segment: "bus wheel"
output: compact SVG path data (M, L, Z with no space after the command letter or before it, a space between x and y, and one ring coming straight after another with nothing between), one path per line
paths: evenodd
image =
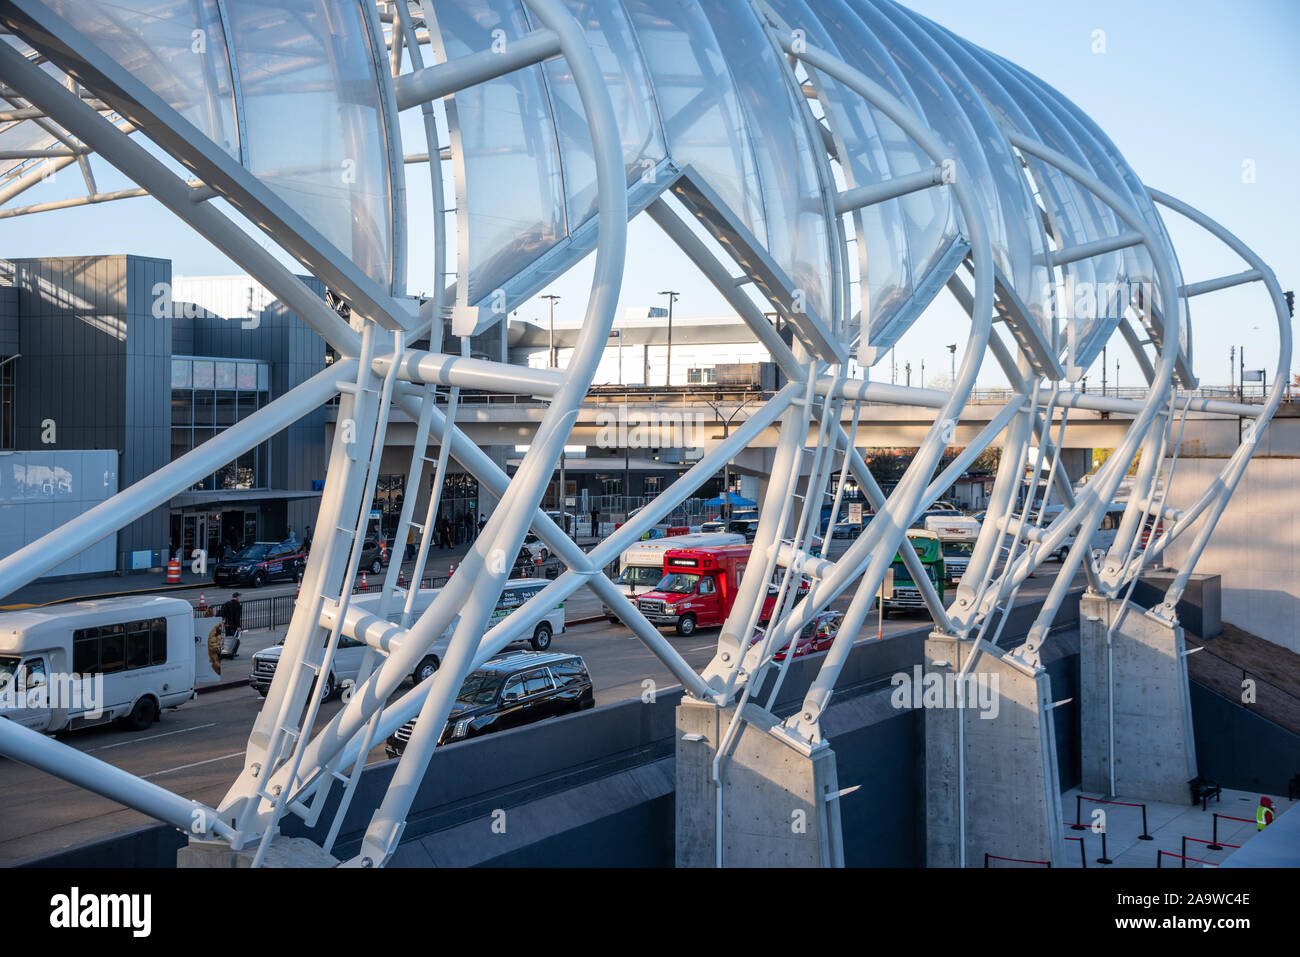
M142 731L148 729L156 719L158 712L157 705L151 697L145 696L137 702L129 716L125 717L121 722L125 728L135 731Z
M697 624L696 615L688 613L680 618L676 626L676 630L679 635L688 637L695 632Z

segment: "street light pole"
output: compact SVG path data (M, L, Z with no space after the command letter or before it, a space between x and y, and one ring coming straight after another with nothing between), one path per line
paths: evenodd
M905 364L904 370L906 377L906 385L910 388L911 365L909 359Z
M1230 393L1235 390L1235 384L1236 366L1235 364L1236 346L1230 346L1230 376L1229 387Z
M1107 357L1106 346L1103 344L1102 367L1102 395L1106 396L1107 370Z
M666 385L671 387L671 357L672 335L673 304L679 296L678 292L673 290L659 291L659 294L668 297L667 353L666 360L667 365L666 376Z
M555 336L554 333L554 303L562 297L556 294L546 294L538 297L549 301L549 315L550 337L548 368L556 368Z
M952 366L951 373L951 380L954 386L956 382L955 365L955 356L957 349L957 344L949 344L947 347L950 353Z

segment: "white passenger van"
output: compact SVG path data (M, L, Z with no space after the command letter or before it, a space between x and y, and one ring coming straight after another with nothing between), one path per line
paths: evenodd
M1126 507L1126 503L1112 503L1108 507L1090 541L1091 555L1094 562L1100 561L1113 544ZM1044 510L1040 526L1045 528L1058 518L1064 509L1063 505L1048 505ZM1075 541L1076 535L1072 532L1053 555L1058 561L1063 560Z
M638 592L652 591L664 577L663 566L665 552L670 549L716 547L745 543L745 537L741 534L722 532L700 532L639 542L625 551L620 558L620 572L613 582L625 596L632 600ZM602 612L611 623L618 623L619 619L610 608L602 603Z
M357 631L363 615L376 616L381 596L378 592L354 596L350 601L342 634L321 694L327 699L347 683L357 681L368 645L364 638L369 634L372 642L380 640L380 634L371 629L392 630L390 626L373 619L360 635ZM523 578L507 580L486 625L488 631L550 583L537 579ZM553 636L566 631L564 603L560 602L535 624L530 636L519 639L539 651L549 648ZM250 684L261 696L266 697L284 646L276 645L254 654ZM417 684L431 676L440 665L460 618L457 614L409 676ZM418 590L412 608L411 625L428 608L441 589L432 588ZM386 620L390 623L400 623L405 598L401 594L393 596ZM321 621L323 628L333 625L328 613Z
M180 599L156 596L115 598L63 604L0 614L0 715L34 730L49 733L117 720L131 730L144 730L157 720L163 708L175 707L195 697L196 654L207 656L206 642L196 640L192 605Z

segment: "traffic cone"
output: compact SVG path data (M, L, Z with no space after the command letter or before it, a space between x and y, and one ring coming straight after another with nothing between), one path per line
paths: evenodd
M361 587L360 585L362 591L368 591L368 582L367 573L363 570L361 578Z
M455 562L449 564L448 574L447 575L448 579L453 575L456 568Z
M181 580L180 577L180 561L174 557L169 560L166 581L167 584L179 584Z
M399 568L399 575L397 583L399 587L405 587L406 583L405 575L403 570Z
M203 612L207 607L206 599L204 593L201 592L198 604L198 611Z

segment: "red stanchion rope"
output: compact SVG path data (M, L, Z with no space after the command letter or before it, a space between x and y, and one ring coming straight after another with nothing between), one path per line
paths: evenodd
M1254 819L1248 819L1237 817L1215 812L1216 816L1222 819L1226 819L1235 820L1247 823L1259 823Z
M1215 867L1220 866L1216 863L1210 862L1181 855L1171 852L1160 850L1160 854L1204 864Z
M986 855L991 859L995 859L1014 862L1041 864L1045 865L1051 863L1047 861L1009 858L990 854Z
M1225 847L1240 848L1240 845L1235 845L1222 842L1213 842L1188 836L1184 836L1183 840L1189 840L1205 844L1218 843L1220 847Z

